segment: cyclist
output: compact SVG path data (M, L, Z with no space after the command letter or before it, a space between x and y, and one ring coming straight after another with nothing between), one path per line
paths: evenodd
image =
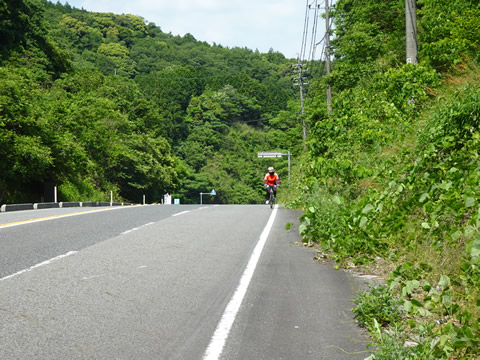
M268 204L269 196L269 187L271 187L275 198L276 200L277 187L280 183L279 177L275 172L273 167L269 167L267 173L264 178L264 184L266 188L266 199Z

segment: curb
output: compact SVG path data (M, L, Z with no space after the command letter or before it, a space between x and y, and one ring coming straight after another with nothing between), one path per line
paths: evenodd
M34 204L32 203L28 203L26 204L5 204L1 206L0 210L1 212L14 211L29 210L33 210L34 208Z

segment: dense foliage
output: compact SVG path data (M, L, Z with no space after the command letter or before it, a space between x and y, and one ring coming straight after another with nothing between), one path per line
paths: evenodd
M107 200L111 190L115 198L139 202L145 193L149 202L160 201L164 193L172 192L184 202L199 202L199 193L216 189L218 195L213 201L225 203L255 203L262 200L262 177L268 164L256 158L256 151L295 151L301 130L289 131L298 125L288 103L296 97L291 80L291 61L273 50L265 54L241 48L230 49L197 41L190 33L182 37L164 33L155 24L130 14L94 13L42 0L0 0L0 183L0 203L46 200L43 193L48 186L58 185L60 200ZM286 178L286 161L282 160L275 163L281 174Z
M480 293L480 82L478 62L480 54L480 6L478 1L459 0L455 1L417 0L419 65L403 65L405 57L405 1L338 0L334 14L336 27L332 45L335 63L331 76L316 83L308 108L311 130L309 158L304 164L305 182L301 184L302 194L296 200L298 205L306 204L301 231L306 240L316 241L338 261L347 266L377 263L395 269L388 277L388 286L369 291L358 298L355 310L358 319L371 330L377 349L371 359L477 359L480 353ZM328 83L332 86L334 95L331 114L327 112L323 94Z

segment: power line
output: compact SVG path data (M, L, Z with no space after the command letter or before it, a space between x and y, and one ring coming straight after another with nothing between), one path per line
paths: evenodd
M325 5L326 32L325 40L326 66L326 76L329 76L331 71L330 56L330 30L329 7L329 1L331 0L326 0ZM328 112L331 112L331 100L332 95L331 90L331 86L327 84L327 106Z
M308 36L308 32L309 12L309 0L306 0L306 6L304 23L304 27L303 31L301 48L299 56L299 60L304 58L305 54L305 50Z
M322 51L319 59L321 64L320 75L322 75L326 68L327 76L330 72L330 45L329 38L331 29L334 21L329 16L330 0L314 0L310 2L307 0L307 11L304 23L304 29L302 41L302 49L307 49L306 48L306 43L309 42L310 46L307 58L305 50L303 50L302 55L299 59L305 59L307 64L309 64L310 69L305 68L304 72L310 71L309 72L312 77L315 73L316 66L314 67L317 48L318 45L322 44ZM325 9L325 20L326 28L325 33L320 41L317 42L318 27L320 15L320 10L323 6ZM311 32L311 37L308 41L309 27L309 19L308 10L314 10L314 17ZM328 90L327 96L328 102L330 105L331 90ZM300 80L296 79L295 85L299 85ZM295 64L296 72L298 72L298 64ZM303 102L307 96L305 92L305 98L300 100ZM303 84L307 84L305 81Z
M188 126L193 128L198 127L207 127L211 128L222 127L229 127L233 125L245 124L266 121L277 118L275 117L268 117L270 118L265 118L252 120L240 121L236 121L229 123L209 123L205 122L201 124L188 124ZM178 125L174 125L177 127L185 126L185 124L176 124Z

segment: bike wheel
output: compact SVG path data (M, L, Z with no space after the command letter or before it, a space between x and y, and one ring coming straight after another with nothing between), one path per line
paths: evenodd
M273 209L274 201L273 191L270 191L270 197L269 201L270 205L270 208Z

